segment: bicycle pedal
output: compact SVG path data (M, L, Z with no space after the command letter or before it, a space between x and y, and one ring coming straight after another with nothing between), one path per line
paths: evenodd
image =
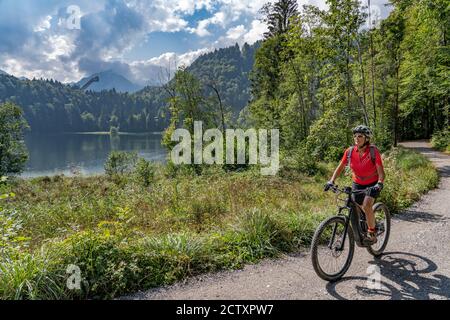
M376 238L372 239L368 237L364 237L363 242L364 245L369 246L376 244L378 241L379 240L375 237Z

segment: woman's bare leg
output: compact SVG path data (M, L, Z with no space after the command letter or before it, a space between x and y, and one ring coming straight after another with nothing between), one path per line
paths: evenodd
M374 229L375 227L375 218L373 210L373 208L372 208L375 201L375 199L374 198L369 196L365 196L362 207L363 207L363 211L365 212L367 223L369 228Z

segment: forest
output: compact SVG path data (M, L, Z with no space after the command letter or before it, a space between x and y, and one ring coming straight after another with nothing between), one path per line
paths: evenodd
M351 144L351 128L358 124L366 124L373 130L376 144L384 151L401 140L429 138L434 134L448 136L449 121L450 71L450 54L448 40L450 28L450 3L446 0L390 0L391 14L379 23L372 23L367 13L367 2L334 0L328 0L329 10L323 11L313 6L297 7L296 1L285 0L263 7L269 28L261 47L257 51L251 78L252 83L251 92L253 98L246 111L248 122L256 126L280 128L282 145L285 150L299 150L300 154L313 155L315 159L335 160L342 155L343 148Z
M0 73L0 102L11 102L21 107L33 133L66 132L78 132L109 131L113 127L123 132L162 132L168 124L168 113L167 105L168 93L163 87L172 85L170 80L159 87L147 87L136 93L120 93L115 90L105 90L98 92L88 90L84 92L75 87L70 86L51 79L38 79L26 80ZM186 72L190 73L202 80L201 94L206 97L211 97L211 103L216 104L219 96L222 104L237 114L249 101L249 83L248 76L253 64L255 51L259 43L252 45L244 44L242 50L238 45L213 51L199 57L193 64L186 68ZM164 78L167 70L161 69L161 82Z

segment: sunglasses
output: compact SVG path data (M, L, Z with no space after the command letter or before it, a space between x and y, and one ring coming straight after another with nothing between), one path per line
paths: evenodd
M366 136L363 135L354 135L355 138L362 138Z

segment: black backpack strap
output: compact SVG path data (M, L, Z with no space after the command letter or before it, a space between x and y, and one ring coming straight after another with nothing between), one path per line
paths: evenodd
M347 155L347 167L350 169L351 156L354 148L354 146L353 146L349 147L349 149Z
M375 153L376 147L375 145L370 145L370 154L371 160L374 165L376 164L376 157ZM347 156L347 167L350 168L351 157L354 147L355 146L351 146L348 151Z
M376 164L376 159L375 152L376 146L374 145L370 145L370 152L371 160L374 165Z

